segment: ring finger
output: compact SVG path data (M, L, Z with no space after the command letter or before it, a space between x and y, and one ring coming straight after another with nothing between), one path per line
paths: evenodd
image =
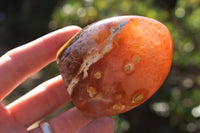
M52 131L54 133L74 133L78 131L80 131L77 133L88 133L86 132L98 133L102 132L106 133L110 133L114 131L115 124L114 120L110 117L105 117L99 118L93 121L92 120L94 119L82 115L75 107L53 118L49 121L50 127L51 125ZM41 129L38 126L37 128L30 131L30 133L43 133ZM89 124L87 123L92 122Z

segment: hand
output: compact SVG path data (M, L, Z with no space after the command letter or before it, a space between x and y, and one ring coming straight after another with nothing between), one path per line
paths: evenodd
M49 34L34 41L14 49L8 52L0 58L0 99L1 101L15 88L27 78L31 75L38 71L56 59L55 55L59 48L69 39L77 32L81 29L74 26L70 26ZM64 105L70 101L70 97L67 92L66 88L60 75L56 77L45 82L34 89L9 105L5 107L1 102L0 105L0 133L42 133L40 126L30 131L26 131L28 127L35 122L40 120L46 116L50 114ZM114 122L112 118L108 117L99 118L94 120L83 115L75 107L53 118L48 121L54 133L72 133L76 132L81 133L109 133L113 132L114 128Z

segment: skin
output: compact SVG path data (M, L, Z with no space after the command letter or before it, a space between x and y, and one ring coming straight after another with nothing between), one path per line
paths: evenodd
M8 52L0 58L0 99L1 101L20 84L27 78L47 65L52 62L56 60L56 53L61 46L67 41L76 33L81 29L74 26L69 26L44 36L34 41L14 49ZM45 82L35 88L24 96L23 96L6 107L0 102L0 131L4 133L42 133L41 129L38 127L28 132L27 129L30 125L39 120L52 113L67 103L71 100L61 77L62 76L58 76ZM83 133L99 133L100 131L106 133L110 133L114 131L115 124L113 119L109 117L102 117L94 120L93 118L87 117L80 113L75 107L49 120L49 122L54 132L55 133L76 133L74 132Z

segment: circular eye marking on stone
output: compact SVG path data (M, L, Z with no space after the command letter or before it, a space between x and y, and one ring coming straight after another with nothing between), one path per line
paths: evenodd
M144 99L144 94L137 94L139 95L134 96L132 100L132 103L138 103Z
M114 104L112 107L113 110L124 110L126 106L119 103L118 104Z
M118 94L114 97L118 100L122 98L122 95L120 94Z
M131 62L130 62L124 65L124 71L128 74L132 73L134 71L135 67L133 63Z
M141 58L139 55L134 55L132 58L133 63L136 64L140 62Z
M88 86L87 88L87 92L90 97L94 97L97 93L96 88L92 87L93 86Z
M95 72L93 76L94 76L95 79L100 79L102 77L102 73L98 71L99 72Z

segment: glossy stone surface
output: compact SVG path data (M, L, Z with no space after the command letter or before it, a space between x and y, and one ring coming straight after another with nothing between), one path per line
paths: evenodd
M148 99L157 91L164 81L167 76L171 66L173 46L172 45L172 39L168 30L164 25L157 21L149 18L138 16L121 16L103 20L90 25L85 28L63 46L59 51L57 55L57 61L59 69L73 102L78 109L87 115L95 117L114 115L125 112L136 107Z

